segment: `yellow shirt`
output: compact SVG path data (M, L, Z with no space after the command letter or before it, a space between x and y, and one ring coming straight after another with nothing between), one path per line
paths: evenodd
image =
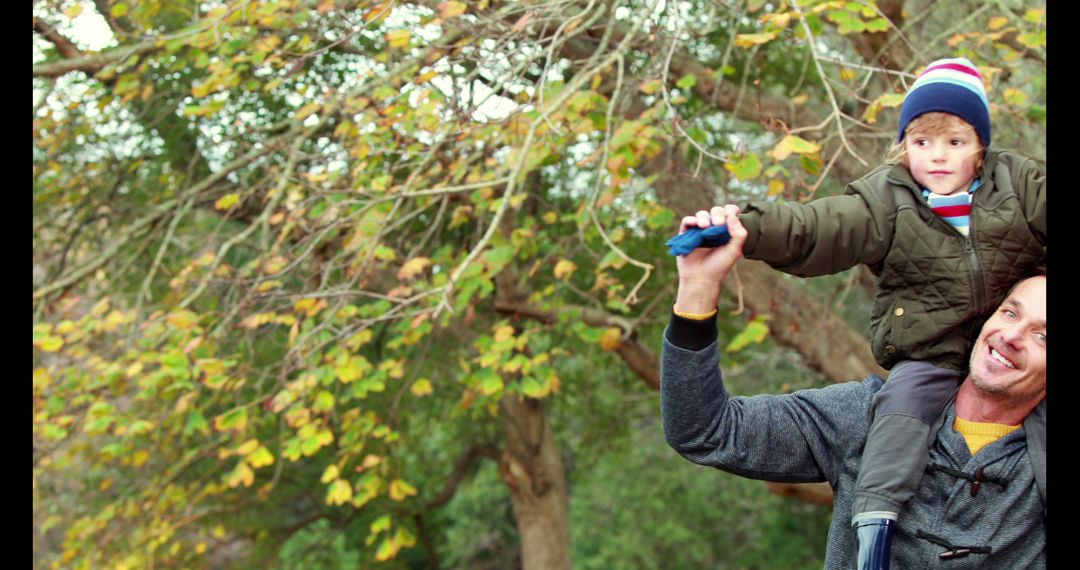
M956 431L964 436L972 456L976 455L982 448L991 443L1020 428L1022 425L1011 425L992 423L985 423L966 421L957 417L954 424Z

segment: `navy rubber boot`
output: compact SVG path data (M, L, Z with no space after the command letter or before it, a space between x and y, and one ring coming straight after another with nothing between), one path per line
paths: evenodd
M855 570L888 570L891 540L896 526L896 521L885 518L868 518L857 522L853 526L853 531L855 543Z

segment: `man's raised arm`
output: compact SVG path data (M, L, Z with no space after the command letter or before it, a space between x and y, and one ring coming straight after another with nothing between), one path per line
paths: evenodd
M723 280L740 257L746 232L738 220L734 205L683 218L682 229L727 223L731 240L726 246L710 249L699 249L677 260L680 275L679 290L672 320L664 335L661 371L663 425L667 441L679 454L696 463L717 467L742 476L781 482L836 482L843 458L859 451L849 446L865 440L872 395L882 380L873 378L861 383L847 383L785 395L763 395L751 397L728 397L718 365L719 351L716 342L716 307Z

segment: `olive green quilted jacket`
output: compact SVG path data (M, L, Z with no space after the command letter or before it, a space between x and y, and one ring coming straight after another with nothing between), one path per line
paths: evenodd
M748 258L761 260L788 274L805 277L836 273L864 263L875 273L877 290L870 321L872 353L884 368L906 359L927 361L941 366L965 372L972 338L990 312L1002 301L1009 287L1045 260L1046 180L1033 159L1010 152L988 149L981 176L982 184L973 195L970 235L965 237L929 209L917 184L905 166L882 166L848 185L843 194L804 203L751 202L739 218L750 232L743 251Z

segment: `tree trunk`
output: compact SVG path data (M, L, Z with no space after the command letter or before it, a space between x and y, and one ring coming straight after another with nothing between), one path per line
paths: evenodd
M506 394L500 402L506 445L500 461L500 473L511 494L515 518L522 545L522 567L526 570L555 570L571 568L569 517L569 501L563 467L552 431L541 402L515 394Z

